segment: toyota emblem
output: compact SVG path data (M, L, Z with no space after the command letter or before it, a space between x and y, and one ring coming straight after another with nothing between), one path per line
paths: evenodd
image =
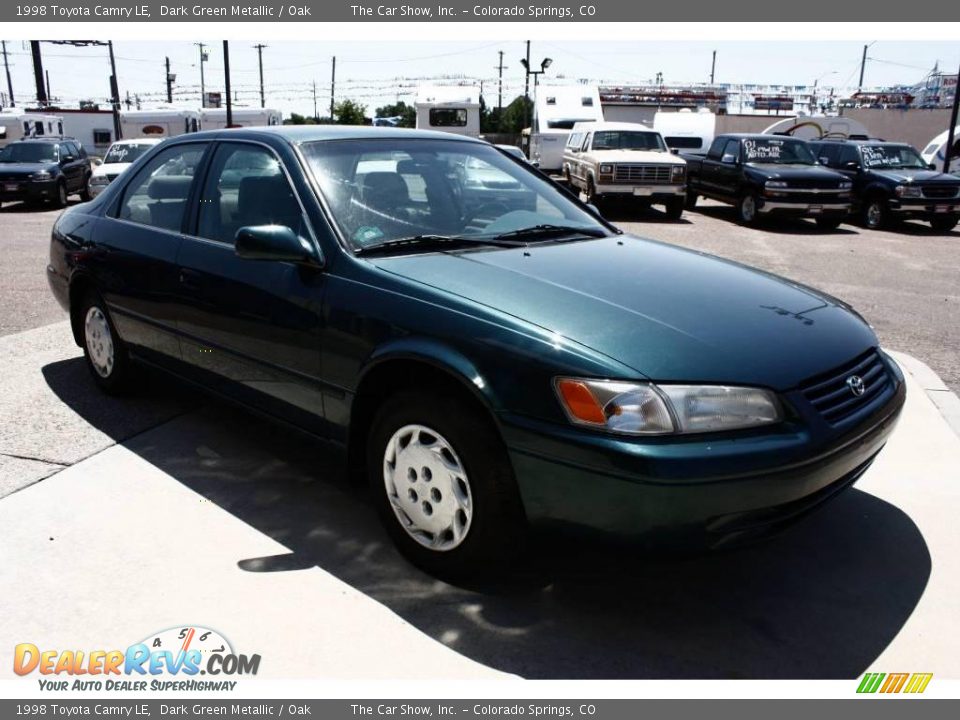
M865 384L862 378L856 375L853 375L847 378L846 383L853 395L859 397L865 393Z

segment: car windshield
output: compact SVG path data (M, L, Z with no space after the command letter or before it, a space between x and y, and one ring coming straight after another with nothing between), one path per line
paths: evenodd
M153 144L116 143L110 147L103 160L105 164L129 164L136 160L154 146Z
M862 145L861 150L864 166L871 169L924 169L928 166L913 147L902 145Z
M748 163L793 164L814 165L816 162L813 155L803 141L773 137L769 138L748 138L743 140L744 161Z
M631 131L598 131L593 134L592 150L612 150L616 149L631 150L655 150L665 151L666 147L659 133L655 132Z
M492 239L503 234L550 226L553 239L557 239L557 227L581 229L588 234L612 234L602 223L545 177L509 159L492 146L468 141L395 138L308 142L301 148L334 219L354 250L362 250L395 240L439 235L470 240Z
M31 163L56 162L58 158L57 145L46 143L31 142L29 143L13 143L0 150L0 162L9 163Z

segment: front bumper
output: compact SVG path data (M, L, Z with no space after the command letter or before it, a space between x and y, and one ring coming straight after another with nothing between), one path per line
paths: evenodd
M960 216L960 198L941 200L924 199L911 201L893 198L889 201L889 210L899 218L915 218L927 220L944 217Z
M0 201L12 202L17 201L37 202L57 198L57 180L37 181L25 180L6 180L0 181Z
M758 203L758 212L763 214L780 215L790 215L808 217L834 216L838 215L845 216L851 211L851 204L847 202L791 202L761 198Z
M661 202L672 199L685 197L686 192L685 184L648 185L620 184L607 184L601 183L596 186L596 194L602 196L635 197L639 200L644 200L654 202Z
M801 425L784 423L767 431L683 438L633 439L589 433L516 416L502 418L501 427L515 471L528 520L534 528L580 531L650 547L718 547L751 537L766 535L795 520L858 480L892 433L906 398L902 379L888 400L854 427L828 440L813 438L814 432Z

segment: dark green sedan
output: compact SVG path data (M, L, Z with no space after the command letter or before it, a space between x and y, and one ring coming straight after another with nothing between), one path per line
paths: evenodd
M481 140L394 128L329 127L239 129L199 133L168 140L145 155L92 202L68 209L54 225L48 277L54 294L67 311L95 382L109 393L135 386L135 361L171 372L202 388L342 445L352 469L365 473L386 527L403 553L420 566L447 577L490 570L515 557L530 529L581 529L651 547L681 543L713 548L771 532L855 483L882 449L905 402L904 379L864 320L840 301L807 287L720 259L623 234L535 169Z

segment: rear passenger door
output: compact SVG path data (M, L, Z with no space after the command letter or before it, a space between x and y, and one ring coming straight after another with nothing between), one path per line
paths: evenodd
M199 198L195 228L184 239L178 258L178 304L183 358L196 379L273 414L322 432L323 403L320 385L320 333L324 276L319 268L291 262L242 259L235 254L235 234L240 227L275 224L284 225L315 245L311 228L279 156L268 146L242 141L219 142L211 157Z
M158 152L125 185L114 205L98 223L95 232L98 248L88 261L96 276L96 282L122 338L148 358L160 362L179 360L180 350L176 326L175 293L177 289L176 260L192 194L208 143L187 143L173 145Z

